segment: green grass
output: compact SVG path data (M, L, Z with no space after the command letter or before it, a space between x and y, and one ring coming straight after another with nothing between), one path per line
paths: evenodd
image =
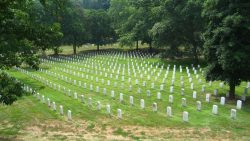
M219 87L219 82L213 82L213 86L209 86L202 77L202 84L198 84L198 82L190 68L191 61L189 59L176 61L161 60L156 58L146 59L145 62L150 62L158 72L162 63L164 65L164 69L162 73L155 83L155 89L151 89L151 85L154 79L153 77L147 82L146 87L141 86L143 80L138 80L142 93L138 95L137 91L138 85L135 84L135 78L133 75L132 67L130 65L131 73L131 84L133 87L131 93L128 89L128 74L125 70L125 81L121 82L121 68L120 73L119 80L116 80L114 74L112 79L111 77L104 78L105 70L102 75L91 72L91 66L89 72L83 72L89 75L89 79L79 77L72 74L66 73L61 70L54 68L69 69L63 65L66 64L74 68L89 68L83 64L90 64L93 62L105 65L99 67L109 69L107 62L112 60L112 56L100 55L95 58L91 57L87 60L81 60L83 67L76 63L56 62L55 61L52 68L48 66L51 63L42 63L40 67L49 71L72 78L72 81L77 79L77 85L60 80L56 77L47 74L43 72L26 69L30 72L29 73L46 79L61 86L60 92L51 88L40 81L36 80L25 74L13 69L9 70L8 73L24 83L30 86L46 98L50 98L52 104L53 100L59 109L59 105L63 105L64 109L64 116L60 116L59 110L55 112L45 104L42 103L33 96L25 96L21 98L11 106L0 106L0 137L5 139L14 138L19 135L21 130L38 120L42 122L49 119L53 120L66 121L66 111L71 109L72 113L73 122L77 122L81 120L86 120L89 124L85 127L87 131L92 132L96 124L102 125L102 130L106 130L106 126L111 126L117 129L113 133L117 135L121 135L136 140L140 138L123 130L123 126L129 125L134 126L159 127L177 128L183 130L191 127L197 129L196 135L200 133L199 129L208 128L212 130L210 136L217 136L227 131L232 132L233 139L245 139L250 138L250 104L244 101L242 110L237 110L237 119L233 121L230 117L230 109L235 108L236 101L227 101L225 106L219 105L220 97L225 95L228 90L228 85L223 88L219 88L219 97L212 97L212 102L208 103L205 102L205 94L201 92L201 86L206 84L206 93L213 93L214 89ZM169 90L173 70L173 64L176 64L176 74L174 90L174 104L168 103ZM198 96L197 99L192 99L192 91L189 87L185 67L189 66ZM156 96L165 73L165 69L169 63L171 65L164 89L161 93L163 99L157 100ZM184 76L185 88L185 96L181 96L180 76ZM243 82L240 86L235 89L239 97L243 92L247 82ZM189 122L185 123L182 120L182 111L189 111ZM219 108L219 115L213 115L211 112L213 104L217 104ZM171 105L173 114L172 118L166 117L166 107ZM198 100L202 101L202 109L199 113L196 109L196 101ZM117 108L122 109L123 117L121 120L117 119ZM145 109L141 111L139 101L142 97L145 101ZM158 107L158 112L152 112L152 103L157 101ZM117 58L117 63L122 64L127 63L130 59ZM187 98L187 107L181 107L181 97ZM70 97L63 93L63 86L71 91L72 96ZM106 114L106 104L110 104L112 113L111 116ZM134 107L129 106L129 95L134 96ZM87 97L91 97L94 105L90 108L87 104ZM107 80L104 84L100 83L102 78L111 80L111 86L107 86ZM78 86L78 81L82 81L82 86L84 82L88 83L87 89ZM96 108L96 104L97 100L101 102L102 108L100 112ZM119 93L123 93L124 102L119 103ZM85 103L81 103L80 98L81 93L85 96ZM115 90L115 99L112 99L110 95L111 90ZM107 87L107 95L103 96L102 89ZM73 99L73 92L77 92L78 96L77 100ZM95 92L95 86L100 86L100 93ZM151 97L146 97L146 91L151 90ZM65 136L58 136L58 140L67 140ZM139 64L144 62L139 59L132 59ZM179 73L179 65L183 65L183 72ZM93 91L89 90L89 83L93 84ZM174 138L174 135L168 134L167 138ZM144 74L142 79L147 81L147 76ZM113 87L113 82L117 82L117 87ZM66 54L70 52L70 48L64 47L67 49ZM140 132L144 139L145 133L146 132ZM94 81L97 76L99 78L99 82ZM158 68L155 67L158 62L160 64ZM74 70L76 73L80 70ZM136 76L139 77L139 71ZM93 80L90 79L92 74ZM201 72L198 73L201 77ZM201 138L205 135L200 135Z

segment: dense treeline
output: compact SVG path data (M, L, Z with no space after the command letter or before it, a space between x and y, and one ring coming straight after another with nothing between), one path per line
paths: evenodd
M199 56L204 56L208 64L206 76L207 80L222 80L229 84L230 88L230 95L232 99L235 97L235 86L240 84L241 81L250 79L250 39L250 5L248 0L10 0L2 0L0 4L0 67L3 68L14 66L19 66L24 62L37 69L39 64L39 60L37 54L39 50L44 52L48 49L53 49L56 56L60 51L60 45L72 45L75 55L77 48L87 43L95 44L98 50L103 45L118 41L121 45L134 46L138 49L139 43L148 45L151 52L153 48L164 48L163 57L173 58L178 57L188 56L193 58L195 64L199 62Z

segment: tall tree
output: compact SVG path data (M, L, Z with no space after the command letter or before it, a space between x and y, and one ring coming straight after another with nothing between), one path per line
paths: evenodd
M101 44L102 45L103 45L114 42L116 38L114 30L111 25L111 21L109 16L106 11L102 10L88 10L87 15L87 20L88 26L87 24L88 30L88 34L89 32L91 36L89 42L95 44L97 47L98 52Z
M187 49L188 47L191 48L191 53L194 59L194 62L197 63L198 61L198 50L201 49L203 43L202 40L202 34L204 26L204 21L201 15L202 9L203 1L199 0L189 0L185 1L175 0L166 0L161 2L160 6L156 7L155 14L154 14L157 20L151 31L151 34L154 39L154 41L157 46L163 47L170 46L167 52L167 56L174 57L180 53L178 47L183 46Z
M123 45L127 45L132 46L135 41L137 50L139 41L141 41L141 43L145 43L149 44L150 50L152 47L152 39L149 33L150 30L154 24L154 17L152 14L152 7L159 2L155 1L149 0L138 0L140 1L127 0L121 1L123 0L111 0L111 6L109 10L109 14L110 14L117 30L116 31L118 34L120 38L119 37L119 42Z
M207 25L205 35L205 46L204 44L205 51L205 55L208 65L206 75L206 80L219 80L223 81L228 84L230 88L229 93L230 99L235 99L235 86L240 85L241 81L245 81L250 80L250 40L247 38L250 37L250 19L249 0L207 0L204 5L204 9L203 14L207 21Z
M2 68L21 65L24 62L28 63L32 66L37 66L38 62L36 62L36 59L32 59L32 62L26 62L33 57L36 58L36 53L39 48L37 48L34 44L34 39L33 41L31 37L32 32L30 31L37 30L31 26L32 21L31 20L28 13L29 1L24 0L16 1L18 0L14 1L0 1L1 8L0 11L0 68Z
M64 33L63 42L65 44L73 45L73 53L76 54L76 48L81 46L82 45L87 42L88 38L88 35L86 29L86 17L84 14L84 9L76 3L71 4L67 5L67 7L65 11L62 15L62 22L61 20L62 28L62 32Z

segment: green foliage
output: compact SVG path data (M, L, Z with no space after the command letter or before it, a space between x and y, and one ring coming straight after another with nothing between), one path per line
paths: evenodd
M78 47L82 45L87 41L89 37L87 32L86 29L86 17L83 8L78 8L78 6L76 2L74 4L70 3L67 6L66 4L66 9L64 13L62 13L62 22L61 20L62 27L62 31L64 34L63 40L63 44L66 44L73 45L74 54L76 54L76 47Z
M0 102L6 104L6 105L10 105L20 97L24 94L24 92L22 88L23 84L16 80L15 78L11 77L7 74L3 72L0 72Z
M231 99L235 98L235 86L240 85L241 81L245 81L250 80L250 53L250 40L246 37L250 37L250 20L249 22L250 16L249 8L246 6L249 2L245 0L236 0L232 1L220 0L208 0L205 2L203 14L207 21L207 26L205 34L205 56L208 63L206 78L208 80L221 80L229 84L230 88L230 97Z
M97 45L97 50L99 50L99 46L114 42L116 38L115 39L115 34L114 30L111 26L110 22L111 22L110 18L106 11L102 10L90 10L86 11L87 16L87 20L88 26L87 24L88 29L88 33L89 31L91 37L90 38L89 42L94 44Z
M159 6L155 8L154 12L157 18L156 22L151 30L151 35L153 39L156 46L163 47L170 46L167 52L169 57L173 57L178 56L179 52L179 46L185 46L185 48L189 50L190 54L194 57L194 60L197 64L198 60L198 52L201 48L203 43L202 40L202 34L204 26L204 21L201 15L203 1L198 0L178 1L170 0L166 0L161 2Z
M122 1L120 0L112 0L111 2L111 6L109 12L109 16L110 14L114 23L114 27L116 27L116 31L120 37L119 42L123 45L127 45L132 46L135 41L137 42L137 49L138 47L138 41L141 41L141 43L148 43L151 49L152 38L150 36L149 31L152 27L154 23L153 17L151 9L156 3L156 2L148 0L133 1L129 0Z
M81 2L82 7L84 7L86 9L108 9L110 5L110 0L82 0L82 4Z
M44 10L47 8L38 1L22 0L15 0L13 1L1 1L0 26L1 27L0 34L0 63L1 68L4 68L14 66L20 66L24 62L30 64L32 68L37 68L39 63L36 53L40 50L45 50L52 47L59 46L59 40L62 36L62 33L60 31L60 23L50 22L43 19L47 16L47 12Z

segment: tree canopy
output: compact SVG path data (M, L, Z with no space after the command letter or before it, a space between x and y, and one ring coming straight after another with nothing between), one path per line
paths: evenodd
M246 0L236 0L232 1L222 0L208 0L205 2L203 14L206 19L207 17L207 25L205 35L205 45L204 43L205 50L205 54L208 64L206 76L206 80L220 80L225 82L230 85L230 89L229 94L231 99L235 99L235 86L239 85L241 81L245 81L250 80L250 42L248 38L250 35L250 11L248 6L249 2Z

